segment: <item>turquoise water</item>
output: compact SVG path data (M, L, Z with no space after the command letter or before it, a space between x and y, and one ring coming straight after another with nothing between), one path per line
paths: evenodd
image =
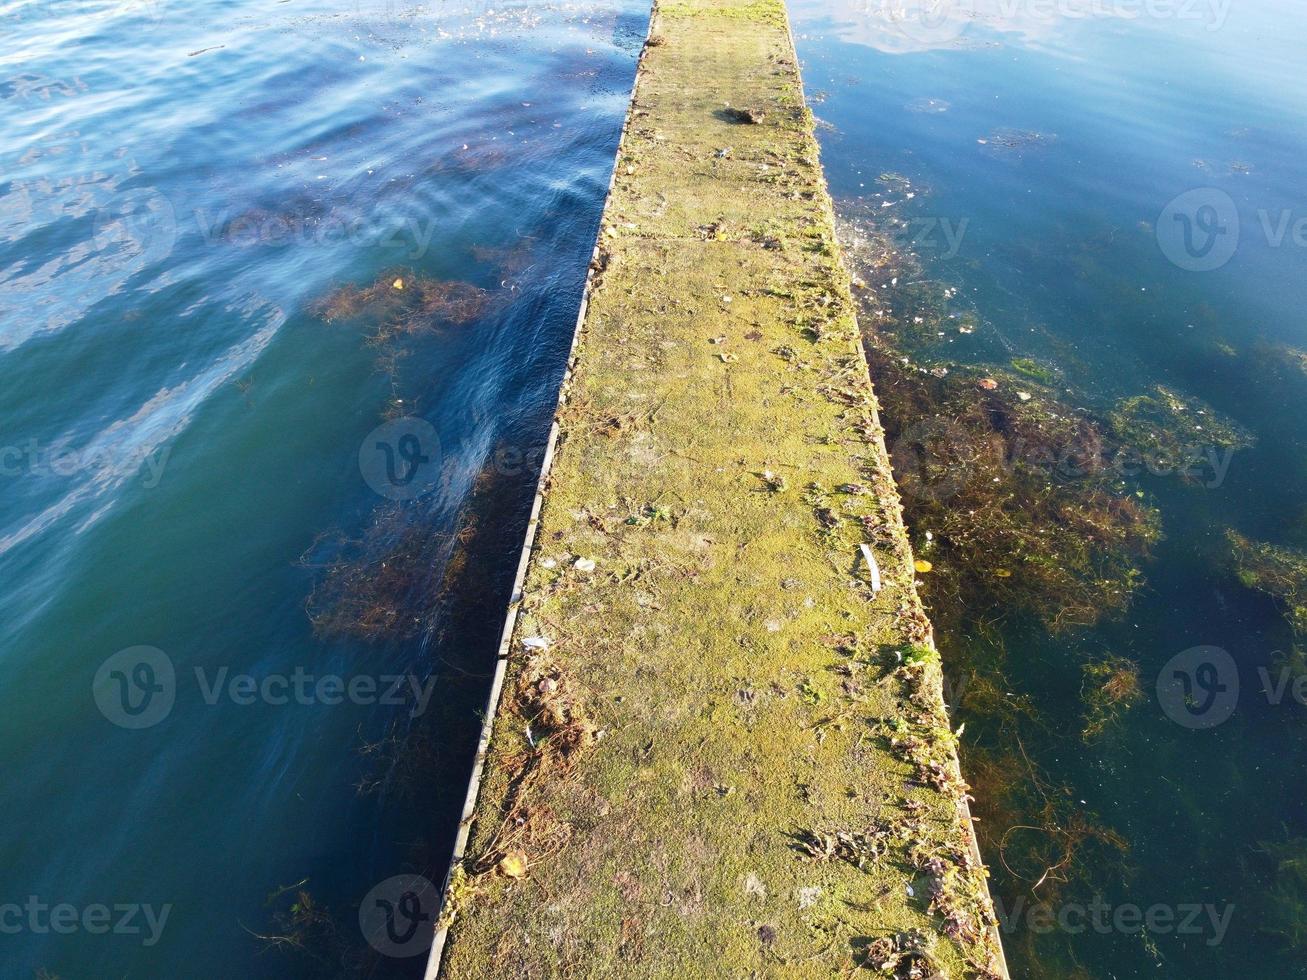
M953 327L911 345L922 364L998 366L1028 357L1052 371L1065 399L1094 418L1159 384L1245 426L1257 439L1193 482L1147 471L1122 482L1123 492L1157 505L1165 537L1141 565L1146 581L1125 613L1055 634L1019 615L982 623L979 612L940 640L946 663L1001 663L1007 702L1032 705L1041 722L1000 723L954 673L951 694L963 735L964 767L974 772L985 848L1014 977L1305 977L1302 928L1306 708L1290 694L1276 695L1280 659L1297 644L1280 602L1241 581L1232 567L1226 529L1302 554L1307 544L1307 374L1298 355L1307 342L1307 80L1302 71L1307 25L1300 5L1280 0L1222 4L959 3L798 3L799 46L837 208L855 229L887 231L939 287L952 290ZM1008 828L1031 819L994 805L1006 790L978 765L985 753L1012 747L1018 737L1031 764L1008 775L1040 774L1026 795L1047 794L1062 816L1109 830L1128 846L1085 847L1068 870L1023 863L1018 845L1060 830ZM1084 664L1109 654L1135 663L1142 695L1097 738L1085 739ZM1186 681L1193 685L1188 706L1166 692ZM916 547L930 549L922 527L912 527ZM890 436L912 421L889 419Z
M573 323L647 11L642 3L195 2L6 2L0 18L0 686L7 698L0 726L0 976L412 976L424 957L386 907L427 909L443 870L520 531ZM1032 912L1053 890L1011 850L987 850L1016 977L1307 976L1294 916L1307 891L1275 844L1305 837L1303 704L1263 689L1294 642L1281 606L1231 573L1225 530L1288 548L1307 549L1307 376L1291 357L1307 345L1307 81L1301 69L1307 26L1289 0L1236 3L961 3L801 3L793 9L833 190L848 221L896 231L973 327L914 349L925 362L1002 365L1026 356L1054 369L1069 398L1092 414L1161 383L1240 422L1258 438L1196 484L1155 473L1131 481L1161 512L1165 537L1142 567L1147 580L1126 614L1056 636L1021 618L940 638L946 661L1003 652L1007 697L1029 699L1045 721L1017 731L1046 792L1130 845L1087 852L1057 889L1051 926ZM1084 740L1083 664L1108 652L1137 663L1143 696L1098 739ZM956 675L949 678L969 759L1013 743ZM1156 691L1177 658L1209 712L1178 706ZM983 821L1006 819L987 802L999 788L976 779Z
M385 908L369 890L405 873L441 880L503 607L505 582L572 331L648 9L637 3L443 2L4 0L0 12L0 682L6 700L0 728L0 975L86 977L413 975L422 952L359 925ZM404 330L383 336L377 311L401 303ZM379 897L398 903L415 888L389 884ZM475 512L483 533L453 540ZM311 957L290 947L313 936Z

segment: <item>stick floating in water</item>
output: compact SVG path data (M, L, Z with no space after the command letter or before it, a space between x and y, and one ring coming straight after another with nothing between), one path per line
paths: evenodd
M871 581L871 585L873 593L878 593L883 587L879 568L871 548L868 544L864 543L859 546L867 562L870 571Z

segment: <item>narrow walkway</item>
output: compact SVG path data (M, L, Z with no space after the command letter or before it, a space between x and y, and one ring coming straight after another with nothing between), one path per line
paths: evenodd
M941 692L941 672L914 586L914 570L875 407L782 0L681 0L656 9L609 198L592 278L520 595L506 631L493 727L434 949L430 975L465 980L549 977L814 977L850 974L1004 976Z

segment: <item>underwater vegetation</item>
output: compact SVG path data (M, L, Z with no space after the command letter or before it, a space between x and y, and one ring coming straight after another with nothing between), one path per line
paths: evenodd
M461 814L462 798L443 789L458 784L475 752L480 727L465 723L482 709L503 622L485 610L507 608L513 570L502 559L520 545L536 471L532 466L501 466L502 441L483 463L449 532L439 531L419 501L381 505L363 530L350 538L337 530L320 538L301 561L314 572L315 586L306 606L313 627L323 640L366 643L373 656L392 648L410 651L415 674L439 672L437 694L420 714L401 709L378 734L359 733L355 792L425 815L405 849L402 869L437 883L446 870L448 853L431 845L450 838ZM323 976L404 976L404 960L385 958L360 941L356 908L322 901L308 879L269 894L267 920L253 935L268 949ZM589 737L566 680L542 664L533 688L522 693L524 714L531 719L548 765L564 757L566 745ZM550 851L545 837L558 829L543 813L530 824L506 826L501 860L516 846L529 845L536 860ZM453 894L471 894L474 881L453 885Z
M1137 594L1162 531L1162 515L1145 476L1175 476L1188 495L1196 484L1218 487L1232 456L1257 442L1252 430L1171 383L1109 395L1076 387L1087 368L1043 331L989 322L952 283L935 277L906 234L906 214L857 207L840 235L854 272L864 344L918 565L920 592L930 614L949 674L949 691L965 776L976 789L976 829L1000 918L1015 908L1079 901L1120 890L1133 879L1130 841L1055 772L1058 752L1094 752L1128 737L1124 719L1147 700L1138 657L1129 649L1092 649L1088 628L1123 619ZM1278 662L1297 677L1307 675L1307 514L1285 532L1295 548L1227 533L1228 566L1243 586L1271 597L1292 629L1293 641ZM1307 837L1259 843L1255 859L1269 866L1258 925L1293 948L1307 941ZM1307 353L1284 345L1261 344L1238 352L1222 344L1215 312L1190 313L1204 328L1190 337L1209 362L1243 360L1242 370L1279 392L1302 393L1307 375ZM1031 977L1087 977L1065 937L1039 934L1020 920L1004 924L1003 943ZM1015 665L1018 651L1059 674L1046 697L1024 693L1033 689ZM1007 339L1041 333L1040 357L1027 356ZM1145 940L1145 954L1165 970L1159 947ZM896 199L907 189L904 181L880 181Z
M344 976L363 975L363 961L365 957L361 944L352 943L350 931L337 921L337 917L314 898L308 886L308 879L276 889L267 896L266 904L271 911L272 923L269 931L255 934L255 938L264 944L265 949L288 953L312 961L325 968L342 969Z
M1301 641L1307 637L1307 553L1294 549L1251 540L1231 529L1226 534L1236 575L1245 587L1263 592L1274 598L1281 607L1294 633L1295 641Z
M1029 150L1045 148L1057 142L1057 134L1003 127L995 130L986 137L977 138L976 142L984 151L994 155L1019 157Z
M988 634L979 640L949 644L950 669L963 678L954 684L954 713L964 718L966 729L981 737L970 737L962 744L965 775L980 790L973 806L982 853L989 864L1006 872L991 879L991 891L1011 908L1018 895L1053 903L1069 890L1105 884L1125 874L1128 842L1078 802L1070 787L1056 782L1031 756L1027 746L1070 740L1063 724L1047 715L1032 697L1013 689L1006 650L999 638ZM1082 664L1084 721L1080 737L1088 741L1104 733L1120 715L1141 698L1137 665L1127 658L1108 655ZM1023 939L1020 933L1007 934L1004 943Z
M974 811L983 855L995 867L990 890L1005 909L1019 901L1052 903L1097 895L1129 878L1129 842L1040 764L1051 745L1082 746L1110 737L1124 715L1144 700L1139 664L1127 654L1079 649L1085 628L1124 616L1144 579L1144 570L1161 532L1161 513L1134 477L1160 461L1188 481L1187 465L1201 449L1239 450L1252 444L1251 433L1197 400L1163 387L1108 405L1093 403L1067 384L1058 365L1000 348L1001 359L970 364L926 358L916 350L990 326L958 297L958 287L932 278L902 235L892 218L860 223L848 253L857 280L865 347L919 569L920 587L950 668L954 717L970 731L961 746L965 774L978 789ZM1080 724L1075 728L1027 693L1011 669L1005 642L1021 633L1064 638L1067 680L1079 683ZM1020 961L1038 966L1032 975L1062 978L1086 974L1043 936L1017 926L1004 932L1005 945L1028 948Z
M533 238L525 237L509 245L498 246L474 245L471 249L472 258L480 264L494 267L498 270L501 288L514 289L535 266L537 241Z
M1126 657L1110 656L1105 659L1085 664L1082 669L1083 673L1082 699L1086 710L1083 736L1087 741L1099 736L1129 708L1143 699L1143 691L1140 684L1138 664Z
M1146 471L1196 483L1209 468L1219 480L1231 453L1254 445L1251 431L1196 398L1163 386L1107 404L1096 404L1066 383L1061 369L1050 361L1014 354L999 329L959 296L960 288L931 276L915 242L903 233L913 223L900 214L880 214L864 200L841 209L853 217L841 223L840 235L855 278L866 351L883 414L886 435L916 551L928 564L921 592L944 633L959 625L1033 616L1051 633L1090 625L1122 615L1143 580L1143 567L1161 534L1161 515L1135 478ZM959 362L927 357L919 351L982 329L1002 340L1003 363ZM907 177L883 173L876 196L899 203L912 194ZM1045 142L1032 134L1003 134L995 142L1019 146ZM1298 363L1292 353L1276 348L1281 367Z
M449 561L455 573L466 559L468 541L476 532L474 511L466 511L456 532L438 532L421 500L408 503L379 504L362 528L350 534L337 528L320 534L299 562L318 574L304 606L316 633L323 638L350 638L367 642L410 639L430 623L432 612L449 588L432 580ZM480 263L494 267L502 286L495 293L467 282L435 279L406 268L388 268L367 285L346 284L335 288L309 307L313 315L327 322L356 321L365 327L364 343L379 349L378 369L389 377L392 395L380 414L385 419L412 413L416 400L400 387L398 364L410 351L405 344L443 326L465 326L493 312L493 302L507 302L532 265L533 243L527 238L504 246L474 246L473 257ZM473 495L485 493L495 474L489 465L475 477Z
M403 805L424 815L405 848L405 869L438 882L447 862L447 852L434 853L430 842L451 838L462 802L437 788L459 784L475 751L479 729L464 722L483 707L501 624L484 610L507 608L512 570L502 558L520 544L536 472L530 456L500 440L486 459L446 459L442 481L469 477L470 489L456 515L443 516L440 492L409 501L381 501L355 527L322 531L298 560L312 580L303 606L316 638L323 642L365 646L372 656L396 657L416 677L439 673L438 693L420 714L402 708L377 731L359 732L355 763L357 794L378 798L383 806ZM499 276L500 289L488 290L467 282L435 279L406 268L388 268L369 284L337 286L308 309L320 321L358 326L361 344L379 350L377 369L390 380L391 396L378 412L382 419L411 413L417 400L397 372L400 361L444 327L469 326L508 302L533 265L533 244L527 239L501 247L474 247L473 258ZM402 961L385 958L360 941L356 909L323 901L308 879L270 893L266 922L251 932L264 947L325 976L403 976ZM461 474L458 466L476 467L473 473Z
M1142 454L1145 460L1175 462L1185 460L1198 447L1225 450L1246 449L1254 444L1256 438L1244 427L1197 399L1183 395L1160 385L1154 388L1152 394L1135 396L1121 400L1110 412L1109 417L1113 433L1127 446Z
M1307 838L1287 837L1283 840L1259 841L1254 850L1271 868L1272 879L1259 909L1261 931L1278 938L1289 948L1300 948L1307 939Z
M1248 353L1257 363L1259 370L1275 372L1283 378L1307 379L1307 351L1290 345L1261 339L1251 347Z
M1239 580L1244 586L1270 594L1284 606L1286 616L1297 635L1302 636L1307 630L1307 554L1297 550L1261 542L1255 542L1232 530L1227 535Z
M1086 901L1130 876L1130 843L1092 810L1080 804L1072 787L1057 780L1032 758L1030 747L1054 743L1066 736L1028 697L1012 693L1000 672L985 666L971 680L963 713L968 729L979 728L981 737L965 741L962 764L978 796L972 807L982 855L991 870L990 889L1003 924L1003 943L1010 957L1020 948L1019 961L1028 964L1026 977L1062 980L1075 975L1074 963L1046 943L1047 938L1023 927L1019 910L1034 904L1054 906L1064 902ZM968 645L968 655L977 655L979 646Z
M1286 346L1276 348L1279 358L1286 368L1295 372L1303 378L1307 378L1307 351Z
M311 304L307 310L315 318L328 323L348 323L361 329L364 343L377 351L377 369L390 380L392 395L381 414L387 420L413 414L415 401L401 397L400 366L422 340L439 337L447 328L469 326L507 307L531 268L532 241L526 238L514 244L502 246L473 246L472 255L477 262L494 269L499 278L499 289L489 290L465 281L437 279L400 266L386 269L367 285L349 283L337 286Z
M1023 375L1045 384L1052 384L1057 378L1057 372L1053 369L1042 364L1033 358L1025 357L1021 357L1012 359L1011 364L1014 370Z
M375 510L367 527L351 538L336 530L320 536L299 563L317 572L317 583L306 601L306 611L316 634L322 638L351 638L366 642L411 638L425 625L436 598L430 582L433 571L442 567L451 549L451 535L434 533L420 511L402 503L389 503Z
M864 344L918 565L920 585L948 669L950 704L967 737L959 743L965 777L977 788L973 811L982 853L994 871L989 885L1001 918L1021 901L1048 905L1117 891L1132 879L1130 841L1049 768L1060 750L1088 752L1126 737L1125 718L1147 700L1138 659L1130 649L1091 649L1090 627L1123 619L1138 592L1162 529L1162 515L1144 475L1176 477L1185 488L1220 485L1231 456L1256 444L1252 430L1171 383L1112 395L1076 387L1087 367L1038 326L993 324L951 283L935 276L906 232L912 223L899 207L878 214L862 202L840 232L855 279ZM1296 676L1307 675L1307 514L1285 533L1299 549L1227 532L1228 563L1239 582L1276 602L1295 639L1278 661ZM1255 858L1268 865L1264 902L1258 902L1261 928L1293 947L1307 941L1307 839L1260 841ZM1203 326L1188 338L1210 363L1239 358L1250 375L1278 391L1301 394L1307 374L1307 353L1285 345L1261 344L1238 352L1224 344L1214 310L1190 313ZM1032 977L1087 976L1064 937L1040 935L1017 920L1004 929L1003 942ZM1014 664L1018 649L1059 673L1057 690L1037 697ZM1028 356L1007 339L1039 334L1040 357ZM902 201L908 183L882 178L883 197ZM1145 952L1164 970L1160 949L1146 940Z
M419 275L408 269L394 268L382 272L373 283L363 286L348 284L336 288L313 306L314 314L329 322L362 318L372 325L374 342L383 342L398 336L419 333L442 324L465 325L480 317L486 311L491 293L467 282L440 280Z
M1028 391L1025 380L996 371L960 368L938 376L873 338L868 339L868 355L884 414L886 434L918 552L931 563L931 573L923 577L923 595L933 614L955 623L961 615L1003 617L1020 611L1037 617L1052 631L1087 625L1125 610L1142 577L1140 564L1160 534L1159 514L1121 482L1109 464L1107 432L1089 416L1057 400L1049 390Z

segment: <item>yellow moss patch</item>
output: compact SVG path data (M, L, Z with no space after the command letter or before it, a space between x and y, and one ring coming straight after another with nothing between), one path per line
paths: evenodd
M617 167L574 373L558 416L562 433L537 531L468 851L470 868L479 869L477 900L461 908L444 954L444 977L821 977L867 967L959 977L1002 973L982 869L977 864L930 628L915 593L913 559L904 530L783 6L778 0L683 0L656 13ZM549 861L513 828L548 827ZM488 874L517 851L525 857L526 874ZM882 586L874 592L861 545L873 548ZM552 743L566 766L532 762Z

